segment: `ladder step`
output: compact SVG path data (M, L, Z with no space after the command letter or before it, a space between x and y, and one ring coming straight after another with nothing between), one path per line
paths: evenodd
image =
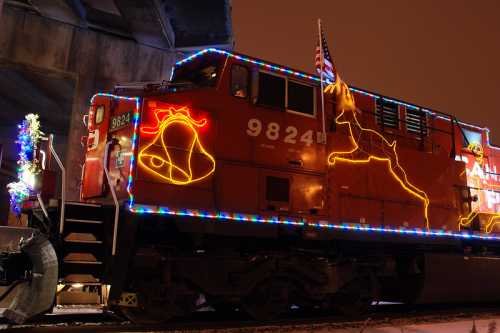
M102 241L98 240L88 240L70 239L66 239L63 241L70 243L78 243L95 244L102 244Z
M66 259L62 262L69 264L80 264L97 265L102 265L102 262L98 261L93 261L75 260L66 260Z
M104 243L102 241L97 239L94 234L90 233L85 233L71 232L71 233L67 235L64 239L65 242L70 243L75 243L94 244L100 244Z
M83 202L70 201L66 201L65 204L67 206L78 206L95 207L102 207L102 205L98 204L87 203Z
M98 220L94 220L78 219L68 218L64 220L67 222L77 223L94 224L102 224L103 222Z
M72 273L74 274L63 274L64 278L61 280L61 284L72 284L76 283L93 284L100 284L100 280L92 275L90 274ZM88 267L96 267L94 266L85 266Z

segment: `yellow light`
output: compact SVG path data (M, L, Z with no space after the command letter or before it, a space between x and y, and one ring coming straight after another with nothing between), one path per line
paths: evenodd
M195 120L191 117L189 109L185 107L178 108L170 107L167 109L162 109L156 108L154 112L155 113L156 123L154 127L141 127L141 133L155 135L154 139L141 150L138 155L138 162L140 166L150 173L173 184L180 185L186 185L203 179L212 174L215 170L215 158L207 152L200 141L197 129L205 126L207 123L207 119ZM172 124L177 124L186 127L192 134L192 140L188 143L187 170L175 164L169 152L164 133ZM199 175L193 175L192 164L192 157L194 149L198 149L209 161L210 167ZM165 154L165 158L157 154L148 152L159 141Z
M493 228L496 224L500 223L500 221L494 221L498 218L500 218L500 213L493 213L489 218L489 219L485 227L485 232L490 234Z
M500 220L496 220L500 217L500 213L483 213L481 214L489 215L488 221L486 224L484 228L484 232L488 234L492 232L493 228L496 224L500 223ZM480 212L477 210L473 211L472 211L465 217L460 217L458 226L460 231L462 227L470 225L474 218L479 215Z
M353 145L353 149L346 151L335 151L330 153L328 157L328 164L333 167L336 162L344 162L356 164L364 163L368 163L374 160L387 162L389 170L394 179L399 182L403 189L423 202L424 208L424 216L426 229L430 230L428 214L428 209L430 202L426 193L411 183L408 179L406 172L399 163L399 158L396 149L396 141L390 142L381 134L374 130L362 127L359 122L356 116L357 111L354 98L347 84L342 81L338 75L335 83L328 85L325 89L325 93L335 93L337 97L337 106L341 111L334 121L338 124L347 125L349 130L349 139ZM381 154L377 155L368 153L369 148L365 149L359 145L359 139L363 133L371 133L381 140L382 145ZM340 120L346 111L351 111L353 116L353 121L345 120ZM361 132L357 135L358 141L356 139L353 130L353 125ZM361 153L366 155L362 158L352 156L356 153Z
M473 153L475 157L477 162L482 166L483 166L484 158L484 151L482 145L478 143L469 143L468 147L466 148L469 150Z
M461 230L463 226L464 227L470 225L472 221L479 213L479 211L472 211L465 217L460 216L459 218L458 229Z

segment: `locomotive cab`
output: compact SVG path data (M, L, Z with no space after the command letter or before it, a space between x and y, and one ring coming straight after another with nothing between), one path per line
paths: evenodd
M123 96L97 95L93 98L89 118L89 139L96 143L88 144L81 195L83 199L96 202L110 200L104 180L103 162L106 143L112 140L114 145L109 151L109 172L119 200L151 206L181 209L199 209L235 212L246 214L259 213L265 215L279 214L290 217L327 216L327 205L324 199L324 191L326 182L325 147L322 142L319 85L303 78L292 78L263 70L257 66L217 53L196 57L178 65L171 82L156 92L144 90L136 97L126 96L131 91L121 90ZM104 114L98 118L92 115L100 112ZM131 150L136 137L136 151ZM135 125L133 120L136 114L138 119Z

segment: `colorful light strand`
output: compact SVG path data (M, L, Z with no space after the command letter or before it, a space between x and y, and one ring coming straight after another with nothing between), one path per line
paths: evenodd
M334 230L389 234L402 235L409 235L427 237L442 237L464 239L489 240L500 241L500 236L495 236L477 233L460 232L456 232L441 230L428 230L416 228L410 229L402 227L396 228L388 226L382 226L378 227L364 224L332 224L325 221L319 221L309 222L304 219L289 219L277 216L267 217L256 215L232 213L228 212L217 212L205 211L197 209L171 209L167 207L161 207L137 204L129 210L137 214L146 214L165 215L185 217L190 217L221 221L258 223L263 224L292 226L301 227L310 227L320 229L327 229Z
M36 177L41 171L39 162L36 155L38 146L43 134L40 129L39 115L29 113L18 127L18 134L16 142L19 149L17 165L17 173L18 181L7 185L8 191L10 195L10 202L12 211L18 216L21 212L23 202L35 191L36 181Z
M357 118L356 113L358 112L355 105L355 100L348 87L337 73L337 79L335 83L328 85L325 89L325 93L336 93L337 97L337 107L341 111L335 120L336 124L341 125L347 125L350 133L349 139L354 147L347 151L335 151L330 153L327 159L329 165L334 166L337 161L356 164L369 163L373 160L387 162L389 170L394 179L398 181L403 188L405 190L423 202L424 206L424 217L427 230L430 230L428 211L430 201L427 194L409 181L405 170L400 164L396 147L397 141L390 142L380 133L372 129L362 127ZM370 147L361 147L360 139L363 133L373 134L380 140L383 146L381 148L382 154L376 155L369 153ZM340 119L348 112L353 115L353 121L345 120ZM359 130L358 140L356 140L353 130L353 126ZM363 158L356 158L352 155L357 154L364 154Z
M275 65L272 65L263 61L215 48L207 48L176 62L175 66L180 66L200 56L210 53L215 53L224 55L239 60L257 65L266 69L288 74L305 79L308 79L316 82L320 82L320 78L316 76ZM371 97L375 99L379 99L415 110L420 110L430 115L436 116L438 118L450 122L453 118L439 115L435 112L409 103L385 97L366 91L357 88L349 87L350 90L359 94ZM482 131L486 131L486 139L488 147L495 150L500 150L500 147L497 147L490 144L489 134L490 130L486 127L482 127L462 122L458 124L471 127Z
M265 217L254 215L224 212L210 212L192 209L170 209L166 207L153 207L145 205L136 204L134 196L132 192L133 186L133 173L135 166L133 154L131 160L127 189L129 196L128 208L132 213L139 214L153 214L168 215L184 217L192 217L213 220L255 223L293 226L304 227L312 227L322 229L330 229L343 231L370 232L384 234L409 235L427 237L447 237L452 238L500 241L500 236L496 236L463 232L459 233L441 230L430 230L428 231L417 228L413 229L385 227L377 227L369 225L333 224L323 221L308 222L304 219L300 220L285 219L277 216ZM105 96L118 99L131 100L136 100L136 109L134 115L134 132L132 142L132 148L135 152L137 145L139 123L140 97L126 97L103 93L97 93L92 100L97 96Z
M304 221L283 220L278 217L262 217L255 215L249 215L223 212L215 213L204 212L199 210L173 210L165 207L159 208L135 204L134 196L132 194L134 162L134 157L132 154L127 189L129 196L129 202L128 207L131 212L139 214L155 214L185 216L190 216L209 219L263 223L303 226L350 231L369 232L422 236L436 236L466 239L492 240L499 241L500 237L488 235L465 233L457 233L440 230L428 230L384 227L375 227L367 225L330 224L325 221L308 223ZM274 70L319 82L319 78L314 76L286 69L279 66L271 65L264 62L231 53L226 51L211 48L203 50L176 63L177 67L201 55L211 52L227 55L243 61L249 62L271 70ZM94 96L104 96L132 100L136 101L136 111L134 115L134 131L132 143L132 148L134 151L137 146L137 131L139 120L139 111L140 99L137 97L126 97L103 93L99 93ZM362 94L375 98L375 99L382 98L387 101L402 105L412 109L421 109L417 106L379 96L368 92L353 88L349 90ZM488 128L483 128L464 123L465 125L474 127L489 132ZM433 113L432 111L425 109L421 110L428 113ZM492 146L490 147L499 150L500 148ZM487 136L487 141L489 146L489 136ZM450 121L450 119L444 119Z
M142 214L156 214L165 215L186 216L211 219L248 222L271 224L278 224L302 226L306 223L298 220L284 219L276 216L272 217L266 217L255 215L224 212L212 212L195 209L172 209L165 207L154 207L146 205L136 205L129 210L132 212Z
M213 53L220 54L240 60L249 63L257 65L266 69L296 76L300 78L307 79L317 82L322 81L319 77L280 66L267 63L257 59L214 48L207 48L176 62L176 66L180 66L197 58L208 53ZM377 99L383 99L384 101L394 103L411 109L418 110L431 114L436 114L428 109L423 108L401 101L385 97L366 91L351 87L349 89L354 92Z
M214 157L206 151L200 140L197 128L203 128L207 123L207 119L196 120L192 118L189 108L185 106L181 107L171 106L167 109L155 108L154 112L156 123L153 127L141 126L141 133L155 135L154 139L140 150L138 156L138 163L143 169L161 179L176 185L187 185L204 179L211 175L215 170L216 161ZM178 164L169 152L168 142L165 141L169 139L166 132L171 125L179 125L186 128L192 136L192 140L187 145L187 156L185 156L185 161L187 165L187 170ZM192 156L195 149L199 151L201 155L207 158L210 166L196 175L194 175L192 165ZM154 145L160 143L164 154L159 154L155 152L151 152Z

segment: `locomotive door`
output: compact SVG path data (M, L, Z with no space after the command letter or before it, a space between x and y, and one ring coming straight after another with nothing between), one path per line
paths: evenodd
M103 162L109 124L110 108L110 100L97 97L90 108L87 127L89 132L87 140L86 151L86 157L83 171L81 197L84 199L102 196L105 190L104 183L104 175Z

